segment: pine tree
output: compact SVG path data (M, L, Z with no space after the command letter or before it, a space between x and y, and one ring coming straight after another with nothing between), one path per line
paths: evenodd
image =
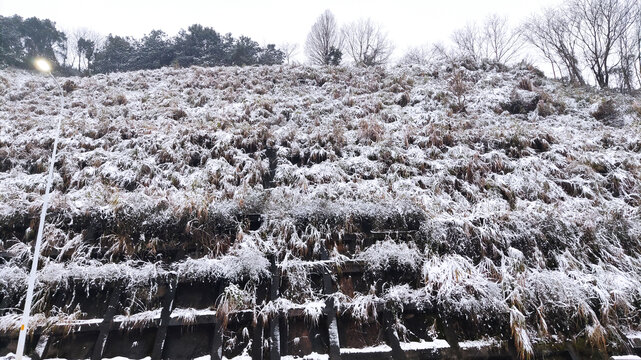
M342 58L342 51L336 47L332 46L330 48L326 58L325 64L336 66L340 65Z
M136 47L133 67L136 69L156 69L161 67L170 65L175 57L174 47L167 34L160 30L152 30L149 34L145 35Z
M40 56L45 57L57 64L58 64L57 55L63 55L66 51L66 35L62 32L57 30L54 23L47 19L43 20L34 17L24 20L19 16L16 15L10 18L0 17L0 64L14 66L24 68L30 68L34 58Z
M274 44L268 44L266 48L261 50L258 61L259 64L268 65L272 65L283 64L285 56L284 52L276 48Z
M120 71L127 71L133 68L131 59L134 52L133 40L127 37L114 36L110 34L108 36L103 49L95 54L94 66L95 72L103 72L101 73Z
M252 65L258 63L258 55L260 48L258 43L245 36L241 36L234 46L232 57L232 64L241 66L248 65Z
M77 42L77 49L79 57L84 57L87 61L87 66L91 68L91 61L94 54L95 48L95 44L93 41L80 37ZM81 62L79 58L78 65L78 69L80 72L80 66Z
M22 65L23 59L25 57L23 45L22 47L20 28L22 22L22 18L16 15L12 17L4 17L0 16L0 65L5 66L13 66L18 67Z
M189 26L187 30L181 30L175 40L175 44L176 58L181 66L188 66L196 64L200 65L209 66L222 65L225 58L223 50L223 43L220 35L214 29L197 24Z

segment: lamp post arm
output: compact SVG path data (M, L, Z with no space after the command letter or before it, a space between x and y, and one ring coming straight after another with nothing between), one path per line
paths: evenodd
M27 331L33 297L33 293L37 274L38 264L47 210L49 205L50 197L50 191L53 181L53 172L56 159L58 143L61 130L61 125L63 117L64 103L64 97L63 90L59 83L53 74L49 73L57 86L60 94L60 106L55 133L53 149L51 157L46 186L42 210L40 216L38 232L34 250L32 264L28 280L27 291L24 308L20 329L18 343L16 353L16 359L21 360L24 352Z

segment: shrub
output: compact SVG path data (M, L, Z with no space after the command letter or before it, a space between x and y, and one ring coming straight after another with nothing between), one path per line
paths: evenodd
M512 93L508 102L502 103L500 104L502 109L507 111L513 114L526 114L537 109L538 104L540 99L540 95L532 92L517 91L519 90L515 89Z
M452 110L455 112L466 112L465 105L466 99L466 95L469 91L469 87L468 83L464 80L462 72L458 71L452 77L449 82L448 87L449 89L456 98L456 103L451 105Z
M124 95L121 94L117 96L115 102L119 105L126 105L128 101Z
M641 119L641 103L637 102L636 102L631 105L631 111L637 118Z
M602 101L596 111L591 114L595 119L600 120L608 120L613 118L618 115L618 111L616 110L614 101L611 98L606 100Z
M20 92L13 92L9 94L9 100L12 101L20 101L24 99L29 93L28 91L22 91Z
M531 80L527 78L522 78L519 82L517 86L518 88L522 89L522 90L533 91L533 85Z
M402 94L396 97L395 102L398 105L402 107L404 107L409 104L410 100L409 94L405 93L402 93Z
M170 117L174 120L179 120L187 116L187 113L181 109L174 109L171 114Z
M262 101L260 104L261 107L265 110L271 114L273 113L273 103L268 101Z
M542 137L537 137L532 140L530 145L535 151L540 152L544 152L549 151L550 147L550 144L546 138Z
M127 104L127 100L125 96L121 94L114 97L108 97L102 104L105 106L123 105Z
M74 82L70 80L67 80L62 86L63 90L67 93L69 93L77 89L77 84Z
M207 97L203 95L197 94L199 95L193 95L188 98L188 102L194 107L201 107L205 105L208 101Z
M359 140L368 140L374 142L378 141L378 140L382 139L384 132L384 128L377 121L373 120L368 121L363 119L359 124Z
M479 70L479 65L477 61L470 57L466 57L460 60L460 66L461 66L470 71L475 71Z
M553 99L552 96L544 92L540 92L540 102L542 101L550 110L557 114L565 114L566 110L566 104L562 101L557 99ZM545 114L541 116L546 116Z
M531 63L529 61L523 60L517 65L517 68L522 70L526 70L533 74L537 77L540 78L544 78L545 74L539 69Z
M537 105L537 109L538 115L542 117L546 117L554 114L554 110L551 105L547 103L540 99Z
M0 77L0 84L2 84L4 85L2 89L5 89L9 87L10 83L5 77L1 76Z

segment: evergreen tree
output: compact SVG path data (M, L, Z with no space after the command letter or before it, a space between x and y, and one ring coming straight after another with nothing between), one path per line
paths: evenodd
M31 68L33 59L38 56L45 57L56 64L58 64L57 55L63 55L66 51L66 35L62 32L57 30L54 23L47 19L43 20L34 17L24 20L19 16L15 15L9 18L0 16L0 64L14 66L24 68Z
M327 54L325 64L336 66L340 65L342 58L342 51L336 47L332 46Z
M22 37L20 28L22 23L22 18L16 15L12 17L4 17L0 16L0 65L5 66L13 66L18 67L22 66L24 57L25 57L24 48L21 41Z
M241 36L234 46L232 57L232 64L241 66L248 65L252 65L257 63L258 59L258 54L260 50L258 43L245 36Z
M66 54L66 36L63 32L59 31L55 28L55 24L48 19L42 20L32 17L25 20L22 24L22 40L26 55L26 67L30 66L31 61L36 57L45 57L57 64L58 63L56 55Z
M87 59L88 70L101 73L142 69L154 69L169 65L175 60L182 66L200 65L207 66L235 65L240 66L259 64L271 65L283 63L285 54L271 43L262 49L252 38L244 36L236 39L229 33L222 36L210 27L195 24L182 31L174 38L169 38L162 30L154 30L139 40L128 37L109 35L99 51L95 39L80 35L74 35L74 54L80 59ZM31 68L33 58L37 56L45 57L57 63L57 58L67 59L67 47L66 35L55 28L55 24L47 19L41 20L34 17L24 20L16 15L12 17L0 17L0 66L12 66L26 68ZM78 71L81 71L81 61L79 60ZM337 55L340 62L340 50Z
M175 43L176 58L181 66L188 66L196 64L206 66L222 65L225 57L222 48L222 41L221 37L216 31L211 28L197 24L193 24L186 30L181 30L176 38Z
M233 65L232 58L236 41L233 37L231 33L226 33L222 39L221 47L223 55L222 64L228 66Z
M131 62L132 56L135 50L133 42L130 38L126 37L114 36L110 34L107 38L103 49L95 54L94 66L94 70L101 73L132 70L133 68Z
M86 58L88 67L91 67L91 61L94 54L95 48L95 44L93 41L80 37L77 42L77 46L78 56ZM78 69L80 72L80 65L81 63L79 59L78 65Z
M136 69L156 69L161 67L170 65L175 57L173 45L167 34L160 30L152 30L149 34L145 35L136 47L135 54L133 61L133 67Z
M268 44L266 48L261 50L258 61L259 64L268 65L272 65L283 64L285 56L284 52L276 48L274 44Z

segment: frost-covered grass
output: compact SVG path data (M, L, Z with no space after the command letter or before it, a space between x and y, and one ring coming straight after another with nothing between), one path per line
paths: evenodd
M311 264L320 264L321 248L326 246L329 256L322 266L359 259L372 274L395 272L412 274L416 281L375 285L366 293L335 294L340 309L360 319L376 317L376 306L411 304L437 311L453 321L470 322L479 334L512 338L524 356L531 352L532 338L552 336L583 337L597 348L620 332L639 330L641 295L641 121L631 108L639 98L566 86L517 67L506 72L493 66L465 69L456 63L421 67L383 69L279 67L161 69L72 79L79 87L65 96L64 124L45 239L43 269L37 283L41 293L79 281L95 286L123 279L132 289L175 273L183 280L226 278L239 293L226 300L227 311L257 306L267 314L300 305L313 323L321 316L323 300L309 279ZM9 255L0 267L0 291L20 302L29 256L28 242L34 239L50 151L58 100L52 83L44 76L6 69L0 76L8 86L0 90L0 248ZM259 280L268 277L271 257L291 282L283 294L294 303L262 304L246 298ZM465 113L454 112L448 82L455 70L461 70L470 87ZM509 114L506 104L520 99L540 99L536 109L523 114ZM591 114L609 97L617 103L616 118L598 121ZM366 246L371 230L390 230L388 239ZM517 88L524 77L534 84L533 92ZM410 99L406 107L395 103L403 93ZM254 229L252 216L261 217Z
M364 261L367 267L374 271L380 271L393 266L412 271L417 270L421 261L421 255L414 243L405 244L407 243L398 244L388 238L387 240L374 244L358 254L355 258Z

